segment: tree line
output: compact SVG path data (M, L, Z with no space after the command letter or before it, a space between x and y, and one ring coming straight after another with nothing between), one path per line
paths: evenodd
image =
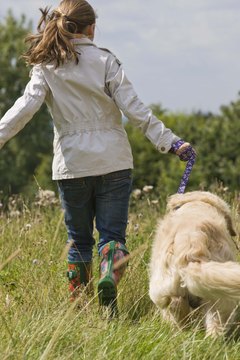
M181 113L172 113L163 109L159 104L152 105L152 109L155 115L164 122L166 126L171 128L175 133L193 144L197 151L197 160L192 172L188 190L199 189L209 190L217 182L232 191L239 190L240 158L238 154L240 142L240 97L229 104L221 107L218 114L195 112L189 114ZM13 194L21 193L28 197L33 196L39 186L46 189L55 189L55 183L51 181L51 172L53 129L52 120L45 105L40 110L23 130L3 147L0 152L0 199ZM0 25L0 119L22 93L29 78L30 69L26 67L24 62L20 57L25 48L24 39L31 29L31 23L27 22L24 16L17 20L10 12ZM173 154L161 155L137 128L133 128L127 121L126 128L133 151L135 168L134 173L134 188L140 188L146 185L153 185L157 191L167 194L176 192L179 183L186 164L182 162Z

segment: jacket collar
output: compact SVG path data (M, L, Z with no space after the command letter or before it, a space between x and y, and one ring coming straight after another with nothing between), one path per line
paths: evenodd
M71 42L76 45L89 45L96 46L89 38L85 37L78 37L71 39Z

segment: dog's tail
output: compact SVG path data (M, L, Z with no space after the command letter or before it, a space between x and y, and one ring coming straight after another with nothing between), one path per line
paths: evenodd
M189 292L194 295L200 297L211 300L214 300L220 297L226 296L230 299L236 300L240 300L240 264L231 261L225 262L219 262L211 261L209 262L193 262L189 263L186 268L181 269L180 274L183 282L182 287L186 286Z

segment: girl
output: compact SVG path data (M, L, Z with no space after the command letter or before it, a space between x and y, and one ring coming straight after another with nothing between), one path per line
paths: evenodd
M117 285L125 268L115 269L112 265L128 253L125 243L129 199L132 181L131 170L133 166L132 154L126 133L123 127L121 111L135 125L141 129L146 136L162 154L178 147L178 156L184 149L191 150L189 143L180 142L177 136L152 114L151 110L142 104L126 76L119 60L109 50L98 48L93 42L96 19L95 11L86 0L63 0L57 8L49 13L49 9L41 10L42 14L36 34L28 37L29 48L24 57L29 65L33 65L31 79L22 95L0 121L0 147L21 130L45 101L53 118L54 128L53 180L57 180L62 204L65 210L65 222L71 247L68 256L68 275L71 300L79 294L79 288L90 283L91 275L92 249L94 244L93 231L93 222L96 217L96 227L99 233L98 251L101 257L100 278L98 285L99 301L101 305L115 304L117 295Z

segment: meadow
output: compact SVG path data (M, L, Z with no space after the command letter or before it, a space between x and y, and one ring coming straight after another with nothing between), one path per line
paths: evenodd
M148 297L148 263L157 219L164 213L165 199L155 195L148 189L132 196L129 218L127 242L132 255L126 273L119 286L118 304L119 308L119 318L109 319L106 312L99 310L97 294L89 298L85 293L77 303L69 303L68 285L66 275L66 234L63 222L63 214L57 199L50 196L39 200L29 206L19 198L10 198L8 212L2 212L0 218L0 334L0 359L59 360L74 359L99 360L124 359L133 360L144 359L149 360L206 359L218 359L235 360L240 359L240 343L237 337L211 339L206 337L201 325L197 323L183 331L171 328L162 321L159 313ZM239 194L228 193L226 189L221 189L221 195L231 204L235 225L239 232ZM98 278L99 257L95 249L94 258L94 283L95 291ZM238 238L235 245L238 247Z

